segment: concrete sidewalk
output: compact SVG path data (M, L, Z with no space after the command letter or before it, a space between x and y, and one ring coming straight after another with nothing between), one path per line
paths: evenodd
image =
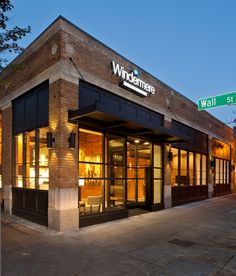
M211 199L157 212L140 215L121 220L83 228L72 232L62 233L57 233L46 228L15 217L9 217L3 214L2 219L2 276L20 275L24 276L51 275L115 275L119 276L128 275L171 275L176 276L181 275L236 275L236 194L227 196Z

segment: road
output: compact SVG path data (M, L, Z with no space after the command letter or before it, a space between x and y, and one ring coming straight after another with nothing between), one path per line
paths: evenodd
M19 276L56 275L96 275L120 276L127 275L171 275L175 276L210 275L236 275L236 194L188 204L170 209L157 212L152 212L120 220L82 228L77 230L64 233L59 233L21 219L2 214L2 227L1 231L2 243L2 276L8 276L15 275Z

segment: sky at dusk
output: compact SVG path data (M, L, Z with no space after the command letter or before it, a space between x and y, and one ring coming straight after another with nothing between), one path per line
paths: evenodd
M232 92L236 90L236 0L230 0L124 0L70 0L66 1L58 0L42 0L38 1L28 0L12 0L15 9L10 13L10 26L16 25L23 27L30 25L32 29L31 33L20 42L21 46L26 47L57 17L61 15L108 46L150 73L196 103L201 98ZM210 113L226 123L232 122L236 117L236 105L212 109Z

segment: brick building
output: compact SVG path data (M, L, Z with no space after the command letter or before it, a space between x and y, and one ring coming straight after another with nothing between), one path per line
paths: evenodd
M189 202L229 193L234 189L235 177L233 146L233 130L206 112L199 112L196 105L170 87L86 33L62 17L58 17L38 38L1 73L1 92L0 96L2 139L2 186L5 211L44 224L53 229L61 231L128 216L130 208L137 208L154 211Z

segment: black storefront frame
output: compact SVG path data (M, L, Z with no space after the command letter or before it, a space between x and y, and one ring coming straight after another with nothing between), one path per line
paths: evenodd
M79 109L75 110L68 110L68 121L82 128L94 130L100 132L105 132L124 137L130 136L149 141L162 147L162 189L161 196L162 204L149 204L149 206L144 206L150 210L158 210L164 208L164 144L176 143L188 141L189 139L188 135L177 130L164 127L164 115L150 109L120 96L114 94L109 91L84 81L79 81L79 101L78 103ZM152 161L150 178L152 184L151 189L152 196L150 197L153 203L154 198L153 193L154 188L153 181L153 163ZM89 220L90 215L85 216L81 216L80 226L84 224L82 220L86 220L85 224L87 225L91 224ZM126 192L127 190L127 183L126 185ZM93 223L99 223L97 221Z
M36 188L37 180L35 183L35 188L33 189L24 187L25 186L26 156L25 144L26 132L34 131L37 139L37 143L39 143L39 129L41 128L48 127L49 123L49 81L46 80L12 101L12 112L13 116L12 133L13 137L12 142L12 179L15 185L15 172L16 168L15 155L15 136L19 134L23 135L22 155L23 183L23 187L16 187L13 184L12 191L12 213L16 215L38 223L44 225L48 226L48 190L40 190ZM37 157L40 152L36 152ZM36 180L38 175L34 175Z
M83 124L79 124L78 129L78 138L79 136L79 131L81 128L87 130L98 132L102 134L102 155L103 153L102 162L102 171L103 177L101 178L102 182L103 202L103 207L102 212L89 214L80 215L80 226L85 226L100 223L119 218L128 217L128 209L133 208L140 208L145 209L151 211L155 211L159 210L164 209L164 149L164 145L155 143L155 145L152 141L146 140L151 143L150 156L150 180L149 187L146 187L147 190L148 188L151 192L148 203L145 192L145 204L137 204L130 207L127 203L127 168L128 170L127 161L127 140L128 136L122 136L114 132L103 130L97 127L87 127ZM125 162L124 169L125 167L124 178L124 199L123 208L111 211L105 211L106 182L109 178L105 178L105 167L109 165L105 160L106 145L106 140L108 134L114 135L124 140L124 150ZM154 149L154 145L160 146L161 150L161 166L162 164L161 172L162 176L161 181L162 181L160 197L162 202L154 204ZM87 162L80 162L78 158L78 165ZM79 156L79 150L78 153Z

